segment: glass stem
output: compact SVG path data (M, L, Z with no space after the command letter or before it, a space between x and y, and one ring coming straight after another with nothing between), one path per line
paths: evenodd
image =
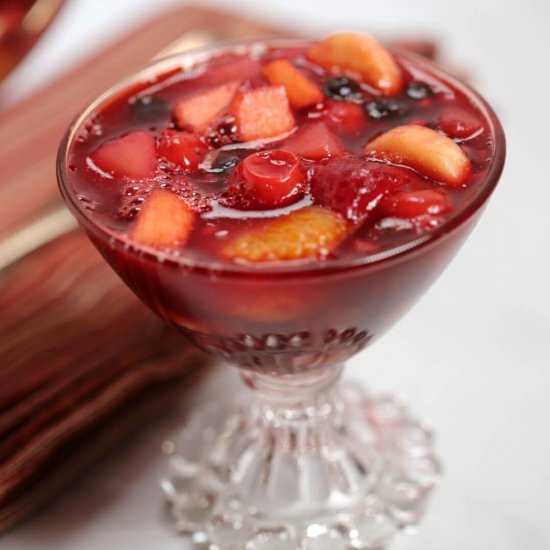
M251 372L242 374L245 383L253 391L253 400L247 411L245 424L241 424L240 439L243 434L248 434L232 462L230 477L241 499L254 507L260 515L266 515L310 517L321 509L333 512L362 498L367 490L368 476L367 468L358 457L359 453L353 441L345 441L346 407L337 388L343 368L341 364L305 373L282 376L273 376ZM343 486L335 488L335 475Z
M321 369L316 369L311 372L283 375L271 375L242 371L241 376L247 387L253 391L254 404L261 407L263 414L271 409L273 413L282 412L290 419L296 420L300 412L307 416L312 416L319 412L317 408L322 408L325 415L329 408L333 408L336 395L335 389L342 375L343 365L339 364Z
M200 455L203 459L191 464L184 460L186 475L179 475L168 488L181 529L195 530L196 506L209 513L205 528L214 546L226 549L231 536L237 543L230 548L294 550L298 548L312 550L383 549L399 528L415 525L421 517L430 494L439 476L439 464L432 452L430 433L409 415L403 406L389 397L371 396L357 385L338 385L343 366L336 365L308 372L275 376L254 372L242 373L252 397L236 408L225 408L214 404L217 421L206 415L180 447L189 453L196 449L197 433L203 436ZM175 463L181 472L181 461Z

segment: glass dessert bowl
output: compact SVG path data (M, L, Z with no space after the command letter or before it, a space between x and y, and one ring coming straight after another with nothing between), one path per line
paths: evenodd
M171 475L163 482L180 529L205 548L290 549L383 548L399 528L416 524L440 472L428 431L397 402L338 385L344 361L367 346L405 313L445 268L472 229L501 174L505 153L504 135L495 114L479 95L425 60L403 52L389 52L369 36L341 33L320 41L268 41L218 47L162 59L105 93L88 107L70 128L59 149L58 178L64 199L102 255L145 304L207 352L239 367L252 396L250 402L234 409L219 405L208 413L199 412L181 436L180 448L171 461Z

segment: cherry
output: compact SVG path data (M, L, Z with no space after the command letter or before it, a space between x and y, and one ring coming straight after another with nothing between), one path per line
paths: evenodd
M446 133L449 137L457 139L465 139L472 135L482 127L482 123L479 117L472 112L463 108L457 107L450 107L442 113L439 118L438 125L441 130Z
M245 210L277 208L291 204L303 196L305 186L306 176L297 156L289 151L279 150L270 150L257 152L243 159L231 174L227 191L225 203L233 207Z
M207 151L207 146L194 135L190 133L167 129L161 133L157 143L157 153L177 166L186 170L196 170L203 159Z
M434 189L421 189L409 191L399 191L388 195L381 200L380 208L386 215L408 219L426 215L436 215L448 212L451 208L447 194L444 190Z
M328 124L337 132L349 135L357 134L363 129L366 123L366 117L363 109L360 105L353 103L337 101L327 101L326 116Z

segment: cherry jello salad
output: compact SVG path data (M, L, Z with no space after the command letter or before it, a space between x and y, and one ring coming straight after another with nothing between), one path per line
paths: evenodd
M72 186L78 200L95 222L132 245L165 258L183 258L192 263L253 265L256 270L279 263L314 262L328 264L335 259L371 256L401 246L435 230L460 211L479 191L495 148L484 116L462 90L437 78L406 56L390 52L368 34L338 33L318 42L224 48L187 69L171 70L134 85L114 97L90 118L71 148L69 166Z

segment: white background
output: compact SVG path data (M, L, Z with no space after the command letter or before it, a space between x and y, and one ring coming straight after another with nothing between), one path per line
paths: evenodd
M414 403L414 410L433 419L439 435L439 449L446 467L446 476L418 536L398 542L396 550L498 550L517 549L538 550L550 548L550 179L549 175L550 123L550 2L546 0L501 1L467 0L368 1L364 0L220 0L210 3L300 28L322 31L345 27L387 33L426 31L443 39L448 56L472 69L474 81L501 116L508 139L509 154L504 176L479 226L450 267L421 302L392 332L352 362L348 373L378 389L395 391ZM173 419L149 427L102 463L51 506L0 541L1 549L66 548L72 550L95 550L99 548L172 550L186 547L161 520L161 499L156 485L161 468L157 447ZM54 27L5 91L13 101L30 92L53 75L152 12L174 3L167 0L73 0ZM221 379L213 377L209 389L215 393Z

